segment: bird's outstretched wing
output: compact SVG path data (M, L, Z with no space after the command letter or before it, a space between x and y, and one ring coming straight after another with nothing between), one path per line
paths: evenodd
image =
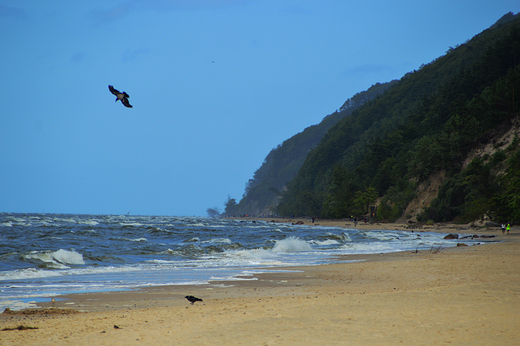
M117 96L117 95L121 93L111 85L108 86L111 93Z
M123 104L125 106L129 108L131 108L134 106L130 105L130 104L127 98L125 97L121 99L121 101Z

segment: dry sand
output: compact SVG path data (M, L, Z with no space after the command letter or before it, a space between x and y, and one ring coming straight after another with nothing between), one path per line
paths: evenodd
M503 242L485 245L447 249L435 253L429 252L346 256L342 259L364 261L289 269L293 272L260 274L253 281L217 282L202 286L181 286L159 287L134 291L73 295L57 302L54 309L49 302L38 314L0 314L0 329L27 326L39 329L0 331L0 345L321 345L379 345L386 344L425 345L449 344L462 345L520 345L520 231L515 228L509 236L502 236L500 229L458 230L459 226L447 226L444 232L492 234ZM358 228L403 229L403 225L358 225ZM190 293L205 301L191 306L183 297ZM329 225L349 226L344 220ZM73 313L65 309L88 312ZM315 222L325 226L325 220Z

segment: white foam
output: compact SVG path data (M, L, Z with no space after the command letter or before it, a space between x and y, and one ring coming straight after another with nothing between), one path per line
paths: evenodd
M206 241L202 241L202 243L221 243L230 244L233 242L230 239L226 238L216 238Z
M46 263L47 266L52 268L59 269L68 268L67 266L54 260L54 259L51 252L37 252L35 251L30 253L22 255L25 260L37 260Z
M132 223L120 223L121 227L136 227L143 226L143 224L136 222Z
M255 277L250 278L240 277L234 276L236 275L230 275L232 276L219 277L211 276L209 279L209 281L255 281L259 279ZM239 276L243 276L241 275L239 274Z
M342 247L342 250L346 250L346 253L353 254L379 253L383 253L401 251L397 248L389 244L379 243L349 243Z
M99 224L97 221L91 220L80 220L80 222L78 223L88 225L95 226Z
M41 278L48 277L56 276L60 275L59 272L55 271L44 270L35 268L28 268L26 269L20 269L12 271L0 272L0 281L5 281L25 279Z
M276 241L275 245L272 251L276 253L289 253L307 251L311 251L312 247L305 241L295 237L289 237L280 241Z
M61 249L53 252L49 251L43 252L34 251L29 253L23 254L22 257L26 260L36 260L45 263L48 268L61 269L68 268L67 264L78 265L84 265L85 263L82 255L74 251L70 251Z
M339 242L335 240L329 239L328 240L322 241L318 241L316 240L312 241L312 243L317 245L322 246L332 245L339 244Z
M250 249L246 250L231 250L225 253L227 254L236 257L244 259L252 259L259 260L273 258L277 256L272 252L273 251L262 249Z
M4 311L6 308L10 308L13 311L17 311L26 309L30 309L37 308L36 302L27 302L27 303L20 300L2 300L0 303L0 310Z
M145 242L148 240L145 238L141 238L131 239L125 238L125 240L133 242Z
M61 263L68 264L80 265L84 265L85 263L83 259L83 255L78 253L74 251L70 251L61 249L52 253L52 257L56 260Z

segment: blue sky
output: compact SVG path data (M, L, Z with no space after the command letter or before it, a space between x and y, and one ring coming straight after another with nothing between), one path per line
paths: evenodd
M208 207L223 207L228 195L240 200L247 182L272 148L338 109L346 99L376 83L397 79L442 55L451 47L462 43L489 27L507 12L519 13L519 0L461 1L360 1L150 0L78 1L0 0L0 212L30 212L204 216ZM130 95L131 109L125 108L108 90L109 84Z

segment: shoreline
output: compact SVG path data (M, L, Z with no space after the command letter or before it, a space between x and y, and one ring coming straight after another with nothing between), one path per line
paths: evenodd
M496 235L497 242L476 246L445 248L435 253L428 251L359 255L342 255L340 259L358 261L307 267L274 268L275 272L257 274L242 281L213 281L206 285L182 286L156 286L127 291L78 294L63 296L55 303L38 303L43 309L36 315L0 314L0 329L25 325L39 329L0 332L0 343L8 345L20 343L59 344L139 344L144 342L159 344L294 344L317 343L344 344L345 339L354 344L431 343L448 342L468 344L511 344L520 338L516 322L520 305L520 275L517 268L520 264L520 232L515 226L509 236L502 236L500 229L458 231L432 230L444 233L467 233ZM192 305L183 298L187 295L194 295L205 300ZM337 227L339 221L325 224L320 219L316 225ZM65 309L90 312L56 314ZM378 229L382 225L370 225Z
M354 222L347 219L316 219L314 223L308 218L269 217L231 217L230 219L242 221L259 221L264 222L296 224L310 226L334 227L347 228L353 228L363 230L396 230L422 232L455 233L466 234L482 234L501 235L501 227L486 227L484 223L457 224L446 222L429 225L418 223L392 223L380 222L372 223L360 221L355 226ZM518 226L512 226L513 233L520 229Z

